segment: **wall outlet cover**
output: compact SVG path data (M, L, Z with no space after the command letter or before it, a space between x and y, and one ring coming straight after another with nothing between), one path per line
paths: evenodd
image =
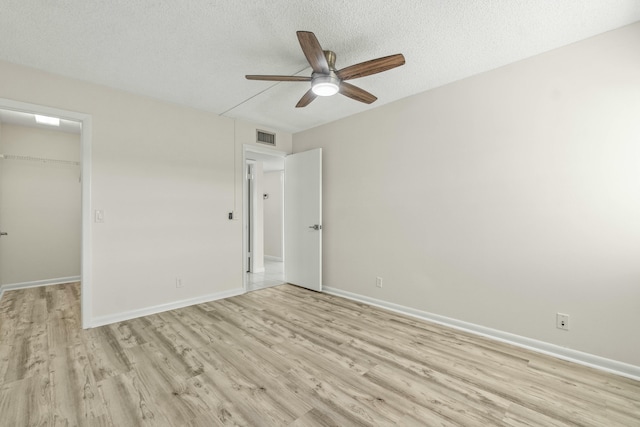
M569 315L567 314L561 313L557 313L556 320L556 328L568 331L569 329Z
M381 277L376 277L376 287L378 288L382 288L382 284L383 280Z

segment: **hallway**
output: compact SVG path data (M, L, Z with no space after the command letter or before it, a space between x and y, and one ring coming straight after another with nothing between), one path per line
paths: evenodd
M270 287L282 284L284 283L284 263L280 261L276 261L265 259L264 264L265 268L265 272L261 273L247 273L247 292Z

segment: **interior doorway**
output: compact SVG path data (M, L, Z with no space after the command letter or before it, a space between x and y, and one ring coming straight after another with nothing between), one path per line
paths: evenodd
M244 227L244 282L245 290L250 291L278 285L284 283L284 209L284 160L286 153L261 147L245 146L244 151L244 213L243 217Z
M80 226L81 230L80 253L81 311L83 328L91 327L92 314L91 309L91 226L90 217L91 198L91 145L92 125L91 116L87 114L13 100L0 98L0 109L18 113L25 113L32 116L37 115L56 118L80 124L80 146L79 171L81 200L80 205ZM11 234L11 230L2 230L8 232L7 236ZM8 289L4 286L0 291Z
M0 237L0 285L4 290L80 281L81 247L81 182L80 178L81 122L4 109L0 109L0 224L3 233Z

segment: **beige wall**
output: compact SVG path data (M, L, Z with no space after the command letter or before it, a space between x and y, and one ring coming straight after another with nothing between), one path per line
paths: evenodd
M84 272L92 278L92 318L105 318L183 300L196 299L223 292L242 289L242 222L239 214L234 221L227 220L230 211L242 212L242 145L255 140L255 126L215 115L58 76L0 61L0 97L89 114L92 118L92 156L91 213L96 209L105 210L105 223L92 223L91 233L93 262L91 272ZM291 135L282 134L278 140L282 150L290 149ZM176 277L183 279L183 288L176 288Z
M283 171L272 171L264 173L264 192L268 194L269 198L264 201L264 251L265 255L282 260L283 254Z
M0 240L0 285L7 285L80 276L80 242L81 238L80 203L80 169L78 165L19 160L1 160L0 196L2 206L1 221L2 229L10 234ZM3 124L0 134L0 153L14 155L74 161L80 161L80 135L7 124Z
M640 84L640 23L597 37L329 124L294 135L294 152L320 147L324 149L324 285L640 366L640 344L637 328L640 323ZM568 333L555 328L555 312L569 313L571 329ZM376 275L385 278L382 290L375 287Z

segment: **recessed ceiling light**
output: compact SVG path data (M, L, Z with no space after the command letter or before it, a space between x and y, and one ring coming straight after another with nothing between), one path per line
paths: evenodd
M53 126L60 126L60 119L58 118L46 116L39 115L35 115L35 119L38 124L43 124Z

